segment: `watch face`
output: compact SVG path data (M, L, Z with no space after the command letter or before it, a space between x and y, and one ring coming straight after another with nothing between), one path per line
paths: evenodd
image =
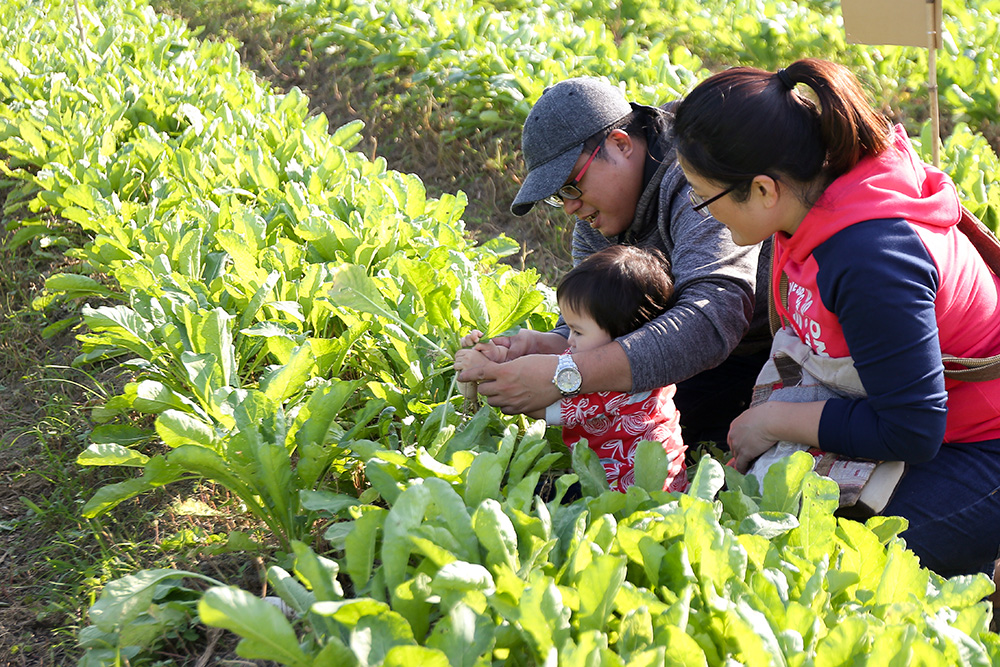
M557 388L564 394L578 391L581 384L581 376L578 370L574 368L565 368L558 373L556 383Z

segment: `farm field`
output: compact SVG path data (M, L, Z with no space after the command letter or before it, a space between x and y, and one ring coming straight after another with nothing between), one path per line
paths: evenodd
M580 0L556 7L536 0L412 2L334 0L208 3L179 0L8 0L0 11L0 574L0 665L682 665L1000 665L1000 637L990 630L992 583L984 576L942 579L921 566L898 535L906 526L891 516L860 523L834 518L837 487L796 456L770 474L763 488L726 466L718 447L695 447L690 493L664 494L665 456L656 447L640 448L637 485L626 494L612 493L589 449L569 452L544 424L467 403L456 389L450 361L461 333L476 327L493 336L514 327L547 328L555 321L552 283L568 265L568 221L541 213L517 220L506 211L523 170L518 153L520 125L543 88L569 75L590 74L619 82L637 102L655 103L680 97L701 78L731 63L775 69L801 56L823 56L852 66L887 113L907 127L929 160L926 50L846 44L837 2L663 0L657 3ZM944 4L945 45L938 53L942 132L941 160L969 207L995 230L1000 222L999 0ZM580 481L582 500L559 502L572 481ZM533 491L550 481L554 497L545 503Z

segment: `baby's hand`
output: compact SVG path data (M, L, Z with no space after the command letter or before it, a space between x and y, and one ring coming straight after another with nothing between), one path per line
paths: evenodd
M487 341L476 344L473 349L483 354L486 358L495 363L502 363L507 361L509 350L507 347L500 346L492 341Z
M460 372L466 367L470 366L476 363L481 353L473 348L464 348L457 351L454 356L454 364L455 370Z
M482 331L476 330L472 330L470 333L460 339L460 346L463 348L469 348L479 343L483 335Z
M474 363L481 354L472 349L465 348L457 351L454 360L454 367L456 372L459 373L467 366ZM457 384L460 392L466 400L478 403L478 382L466 382L458 381Z

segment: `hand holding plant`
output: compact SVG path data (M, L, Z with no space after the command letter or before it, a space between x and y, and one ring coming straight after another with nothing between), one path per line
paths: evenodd
M491 342L476 344L475 348L463 348L456 352L454 365L456 373L460 375L464 373L474 378L483 377L484 371L478 370L491 363L501 363L506 360L506 349L495 345ZM457 381L460 392L467 400L476 401L478 397L478 379L474 379L467 381Z
M473 347L470 351L475 352L485 357L489 360L495 363L502 363L508 360L510 356L510 352L509 348L502 346L491 340L479 343Z
M531 354L561 354L567 347L567 337L551 331L541 331L530 329L522 329L510 336L493 336L489 342L499 347L508 349L504 361L510 361L517 358Z
M460 346L463 348L470 348L481 342L484 335L479 329L474 329L460 339Z
M508 348L498 345L492 341L477 343L474 347L461 349L456 352L454 367L459 376L464 376L466 380L459 380L460 384L483 381L489 374L486 368L493 364L501 364L507 361L510 352Z

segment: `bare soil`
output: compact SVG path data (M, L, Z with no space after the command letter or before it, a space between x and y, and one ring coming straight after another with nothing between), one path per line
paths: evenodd
M86 446L91 428L87 407L95 403L98 391L116 392L126 380L115 367L80 370L70 367L80 348L72 329L48 338L41 333L46 325L72 314L75 304L65 304L43 312L32 308L32 300L40 293L46 277L70 268L62 253L46 253L29 245L11 249L12 233L0 227L0 667L45 667L77 664L80 654L75 635L87 623L85 614L106 582L145 567L176 567L201 572L249 590L259 590L264 583L263 560L246 554L206 556L194 551L167 551L162 539L196 527L207 533L254 529L227 506L224 491L183 485L126 502L105 518L85 519L79 514L84 503L101 486L124 479L130 473L76 465L76 457ZM235 659L235 638L196 627L191 636L165 642L165 651L181 657L173 664L194 664L197 657ZM189 517L170 510L177 499L194 497L219 509L216 518ZM0 210L9 192L0 186Z

